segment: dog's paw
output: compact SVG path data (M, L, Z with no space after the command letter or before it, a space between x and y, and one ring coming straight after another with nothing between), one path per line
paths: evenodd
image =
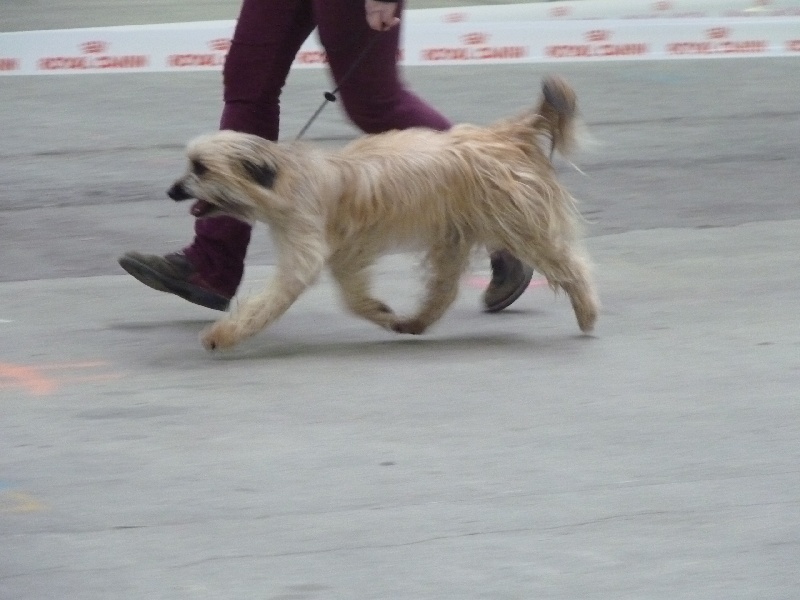
M206 328L201 334L200 339L205 349L209 351L223 350L233 347L239 341L239 337L236 333L236 327L229 321L221 320Z
M427 325L419 319L408 319L406 320L398 320L391 324L392 331L403 334L420 335L427 329Z

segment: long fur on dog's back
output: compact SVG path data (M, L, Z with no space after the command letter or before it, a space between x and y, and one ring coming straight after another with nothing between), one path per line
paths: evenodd
M481 126L462 124L444 132L416 128L360 138L329 156L344 183L343 188L351 197L330 207L337 213L331 221L357 231L386 229L386 235L376 235L374 239L392 245L457 233L467 243L477 242L506 248L511 238L536 237L537 231L512 230L514 224L535 224L538 233L551 239L574 239L579 235L577 212L574 200L553 175L553 167L547 155L554 149L567 156L576 149L576 95L562 78L550 77L543 82L541 99L536 106L516 117Z

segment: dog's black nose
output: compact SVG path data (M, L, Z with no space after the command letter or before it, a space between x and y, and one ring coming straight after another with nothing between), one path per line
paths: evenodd
M192 198L186 191L180 183L176 183L167 191L167 195L172 199L176 201L181 201L186 200Z

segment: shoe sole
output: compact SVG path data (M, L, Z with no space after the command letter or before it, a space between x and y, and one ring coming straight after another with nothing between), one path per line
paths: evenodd
M527 269L525 275L516 289L508 296L502 300L492 305L486 305L483 312L490 313L496 313L501 311L513 304L528 288L532 279L533 273L533 269Z
M159 273L140 261L125 256L119 259L119 264L126 272L145 285L155 290L176 295L192 303L214 310L227 311L230 301L221 296L207 291L195 285L180 280L165 278L163 274Z

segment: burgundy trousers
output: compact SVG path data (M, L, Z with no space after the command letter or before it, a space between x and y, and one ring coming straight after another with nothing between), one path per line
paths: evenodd
M303 42L317 27L345 112L354 124L367 134L419 126L444 130L452 125L445 117L406 88L399 74L397 63L400 31L398 26L387 32L377 32L370 29L366 21L363 0L244 0L223 71L224 107L219 127L257 135L273 141L278 139L280 108L279 99L293 61ZM205 280L223 294L233 296L243 276L245 258L252 231L249 225L228 216L195 221L195 239L183 252ZM374 35L378 37L354 69L348 73ZM398 11L402 11L402 2L398 2Z

